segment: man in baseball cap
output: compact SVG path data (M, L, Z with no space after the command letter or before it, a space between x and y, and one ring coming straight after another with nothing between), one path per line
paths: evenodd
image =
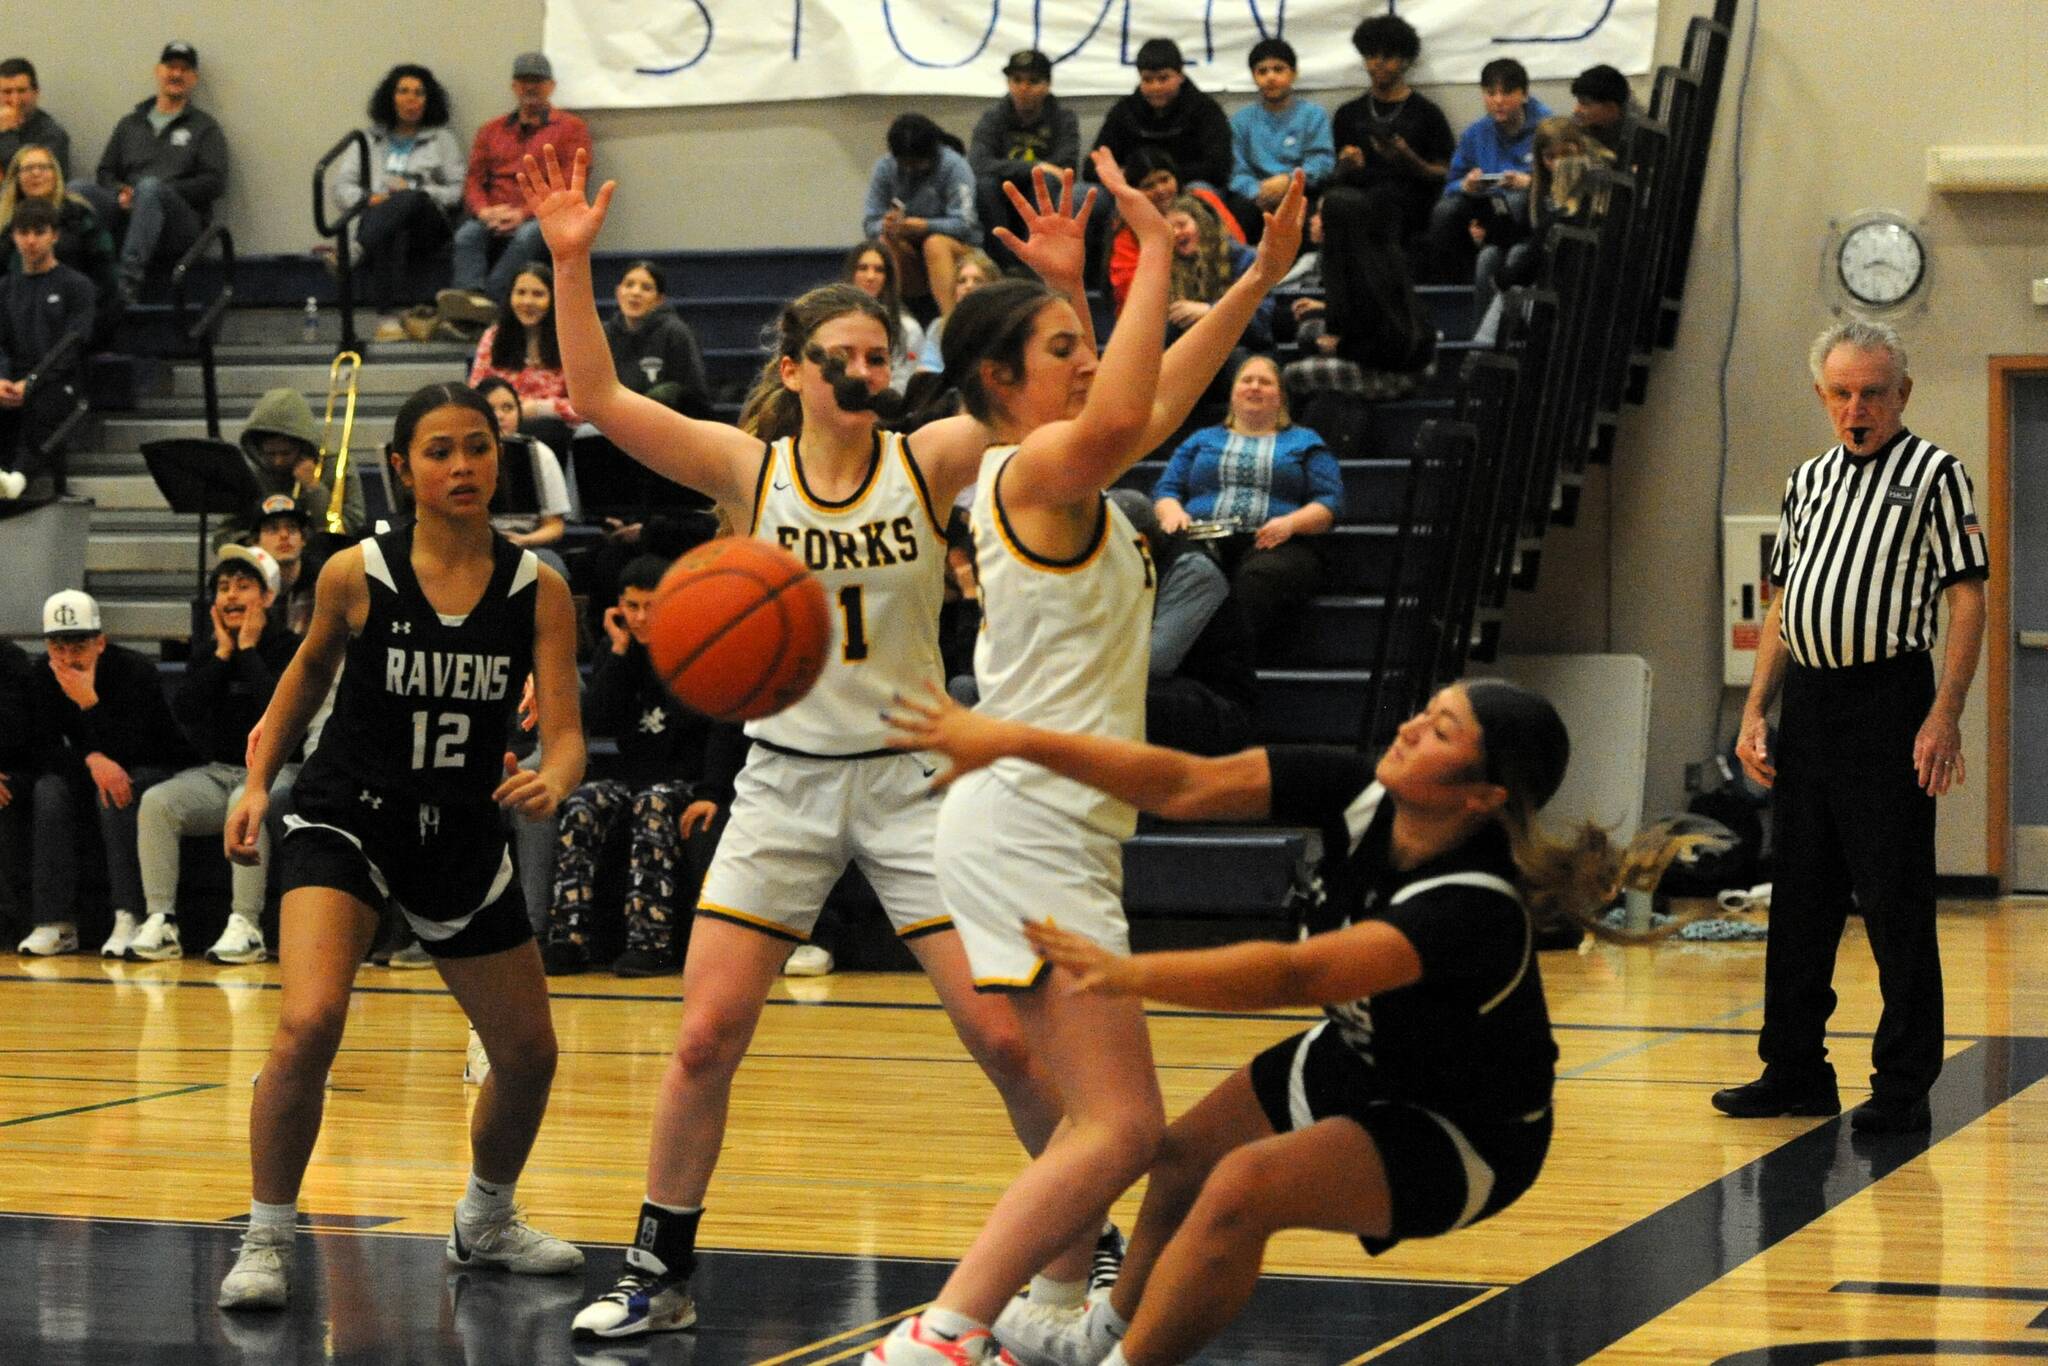
M1022 237L1023 223L1002 189L1005 182L1015 184L1030 202L1036 202L1031 182L1034 174L1050 174L1055 191L1060 174L1078 168L1081 147L1077 115L1062 106L1051 92L1053 63L1038 49L1023 49L1012 53L1003 68L1008 94L987 107L975 123L967 155L976 179L977 202L983 227L1005 225ZM1015 257L991 234L985 246L1002 266L1015 265Z
M43 634L46 640L83 640L102 635L101 614L96 600L82 590L66 589L50 595L43 607Z
M306 554L312 519L304 505L288 494L272 494L262 499L250 521L256 546L269 554L279 570L278 594L289 629L303 636L310 614L313 587L317 578L317 564Z

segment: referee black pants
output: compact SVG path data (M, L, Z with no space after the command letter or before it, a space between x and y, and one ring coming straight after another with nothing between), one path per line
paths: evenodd
M1765 1018L1758 1046L1767 1073L1795 1083L1828 1076L1825 1027L1837 1001L1831 982L1839 940L1852 904L1861 911L1878 970L1883 1009L1872 1049L1872 1091L1878 1095L1910 1100L1926 1093L1942 1068L1944 1005L1935 918L1935 800L1918 786L1911 748L1934 698L1933 666L1925 651L1875 663L1835 669L1812 669L1788 663L1779 733L1774 801L1775 876L1766 955Z

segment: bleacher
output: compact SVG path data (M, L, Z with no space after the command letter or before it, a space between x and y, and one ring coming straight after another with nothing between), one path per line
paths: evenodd
M1337 445L1348 510L1326 541L1330 580L1259 680L1258 738L1376 745L1438 686L1494 655L1515 594L1536 585L1548 527L1572 522L1588 466L1631 458L1617 439L1622 404L1643 402L1655 351L1673 344L1727 55L1734 0L1717 0L1715 15L1691 20L1679 63L1656 72L1648 113L1613 170L1596 181L1587 222L1551 230L1538 283L1509 293L1498 345L1476 347L1471 289L1431 286L1424 295L1444 337L1435 371L1413 398L1376 405ZM94 500L85 586L102 602L111 636L153 652L188 635L196 520L170 513L142 463L141 442L205 432L207 368L191 335L214 300L213 375L222 437L235 439L240 416L265 388L293 384L321 411L330 361L345 333L336 281L307 256L236 258L216 245L197 254L178 281L184 302L145 303L128 321L123 339L139 357L97 364L90 378L100 404L71 443L71 492ZM1134 920L1165 918L1219 935L1275 925L1317 850L1307 831L1185 828L1141 832L1127 849L1128 901ZM714 394L729 415L760 361L760 338L785 298L838 272L839 248L802 250L612 252L597 259L601 300L629 261L650 255L668 271L671 297L703 344ZM365 355L353 450L366 460L384 443L400 398L422 383L463 374L469 350L447 343L358 344ZM1142 461L1123 482L1149 490L1161 466ZM320 302L317 337L305 337L307 298Z

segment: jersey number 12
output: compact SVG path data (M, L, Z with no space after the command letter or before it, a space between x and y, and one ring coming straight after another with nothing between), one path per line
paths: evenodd
M431 768L461 768L464 762L460 749L469 737L471 719L466 713L442 713L433 728L438 731L433 744ZM414 770L427 769L430 714L427 710L412 713L413 740L411 765Z

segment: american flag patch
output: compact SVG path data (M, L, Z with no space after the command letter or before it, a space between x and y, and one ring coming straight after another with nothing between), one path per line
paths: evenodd
M1978 517L1973 514L1967 517L1962 521L1960 530L1966 535L1982 535L1982 528Z

